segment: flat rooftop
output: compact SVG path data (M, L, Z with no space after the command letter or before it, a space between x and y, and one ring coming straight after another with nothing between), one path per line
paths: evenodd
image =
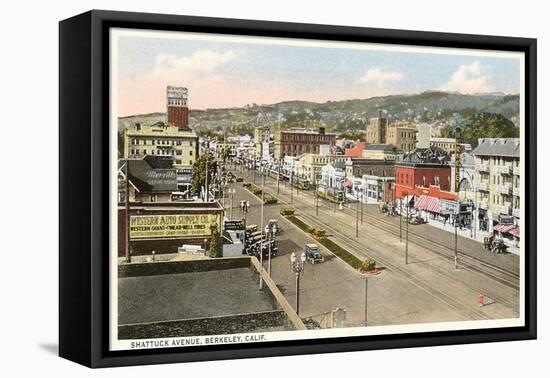
M276 301L267 293L258 289L259 279L258 274L248 267L230 269L130 277L118 278L118 297L119 325L215 317L244 314L276 310L280 309Z

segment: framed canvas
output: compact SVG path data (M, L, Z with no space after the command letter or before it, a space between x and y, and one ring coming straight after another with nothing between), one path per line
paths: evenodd
M60 186L59 353L63 357L91 367L146 364L532 339L536 337L536 49L535 39L103 11L94 10L60 22Z

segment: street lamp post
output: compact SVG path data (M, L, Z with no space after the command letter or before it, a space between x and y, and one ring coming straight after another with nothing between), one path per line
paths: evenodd
M243 252L245 251L246 247L246 229L247 213L250 205L249 201L245 200L241 200L240 205L241 212L243 213L243 227L244 227L242 239L243 247Z
M271 263L272 245L272 241L274 241L277 230L277 228L276 224L272 224L274 225L266 225L265 228L266 238L268 242L268 276L271 277Z
M207 243L208 239L204 238L203 240L204 244L204 256L208 255L207 254Z
M304 270L305 265L306 257L305 253L303 251L300 257L300 260L298 260L295 253L293 252L290 257L291 262L292 266L292 271L295 273L296 277L296 313L299 317L299 285L300 275Z

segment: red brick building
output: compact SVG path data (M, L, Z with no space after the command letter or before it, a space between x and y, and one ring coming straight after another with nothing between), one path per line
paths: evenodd
M451 191L451 168L449 164L451 158L443 150L437 149L418 149L406 155L403 160L396 163L395 175L396 183L395 194L396 198L402 198L407 195L413 195L418 196L425 195L440 199L457 200L457 194Z
M358 141L353 148L346 148L345 151L345 155L351 157L361 158L362 156L363 150L366 145L367 144L363 141Z
M181 87L167 86L167 124L171 126L175 126L181 129L185 129L189 127L188 93L187 88Z

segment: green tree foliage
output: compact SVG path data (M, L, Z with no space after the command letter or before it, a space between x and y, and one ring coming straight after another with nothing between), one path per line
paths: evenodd
M223 257L222 241L221 238L220 233L217 227L213 230L210 245L210 257L214 258L218 258Z
M365 141L365 138L366 134L364 131L360 130L358 131L348 131L340 134L339 137L344 139L357 141Z
M478 145L478 138L508 138L519 137L519 130L510 120L498 113L491 113L483 112L474 115L467 119L461 128L461 138L464 142L469 143L474 147Z
M205 184L206 172L206 161L208 161L209 181L209 187L212 183L212 180L217 169L217 162L213 156L209 153L200 156L195 162L193 166L191 184L191 189L192 193L196 194L200 193Z

